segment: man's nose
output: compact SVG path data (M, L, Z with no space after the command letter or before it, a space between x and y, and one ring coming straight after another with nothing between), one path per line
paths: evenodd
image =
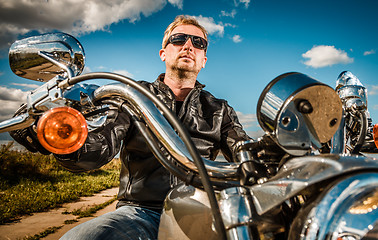
M184 51L185 50L188 50L189 48L190 52L191 50L192 52L194 47L190 37L189 37L183 46Z

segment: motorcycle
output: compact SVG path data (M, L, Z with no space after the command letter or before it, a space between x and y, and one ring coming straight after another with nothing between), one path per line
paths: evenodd
M139 128L151 150L165 168L182 181L167 194L159 228L159 239L340 239L378 239L378 161L362 154L376 151L378 125L372 126L367 109L366 90L359 80L349 72L343 72L338 79L336 89L301 73L292 72L280 75L268 84L260 96L257 107L257 118L265 134L259 138L237 143L234 162L212 161L201 158L189 135L171 111L154 95L131 78L113 73L91 73L80 75L84 67L85 55L82 45L72 36L62 33L55 33L36 36L17 41L11 46L9 55L11 70L19 76L45 83L27 95L27 101L16 113L14 117L0 123L0 132L28 129L34 132L42 146L52 153L61 154L72 153L81 147L90 131L105 125L110 110L124 111L131 115L135 125ZM92 79L107 79L119 83L100 86L84 82Z

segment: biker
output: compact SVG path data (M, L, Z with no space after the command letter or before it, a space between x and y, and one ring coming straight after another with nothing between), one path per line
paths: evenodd
M82 148L73 154L65 155L55 155L59 163L71 171L78 172L96 169L111 161L121 149L120 157L122 164L117 209L113 212L108 213L79 225L66 233L61 239L157 239L160 216L164 199L169 190L177 184L177 179L170 174L158 161L149 149L142 136L134 127L129 115L125 113L113 113L114 117L102 128L89 133L86 141ZM249 139L242 127L233 108L228 105L227 101L216 98L210 93L202 89L206 87L197 81L197 76L207 61L206 51L208 46L207 37L207 31L192 17L180 15L166 28L159 56L166 66L166 73L160 75L155 82L151 83L143 81L139 82L156 95L172 110L176 112L178 117L187 129L202 157L214 160L220 150L229 162L233 157L233 148L238 141Z

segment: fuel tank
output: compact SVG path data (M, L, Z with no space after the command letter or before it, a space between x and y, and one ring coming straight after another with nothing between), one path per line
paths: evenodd
M219 238L213 226L213 221L210 206L206 192L196 188L182 184L177 186L169 192L165 200L160 222L158 239L162 240L165 239L199 239L214 240Z

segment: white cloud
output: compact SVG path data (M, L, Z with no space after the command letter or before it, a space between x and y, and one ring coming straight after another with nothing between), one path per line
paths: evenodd
M180 9L182 10L183 8L183 0L168 0L168 2L174 6L175 6Z
M41 85L36 84L32 84L18 83L12 83L12 85L24 87L24 88L35 89L39 87Z
M222 18L223 16L228 17L234 18L237 12L234 8L231 12L227 12L222 10L221 13Z
M254 139L258 139L258 138L263 136L265 134L263 130L261 129L254 131L246 131L249 137L253 138Z
M224 26L225 27L229 27L236 28L237 26L233 24L229 23L225 23Z
M8 88L3 86L0 86L0 100L20 101L24 101L26 100L26 96L28 92L25 92L19 89Z
M373 49L369 51L366 51L364 52L364 56L375 54L377 52Z
M243 126L243 128L255 127L257 124L257 119L256 114L245 114L241 112L237 111L237 115L240 122Z
M30 31L30 29L19 26L16 26L20 24L16 23L15 24L8 22L4 21L2 16L3 12L2 4L0 1L0 49L10 47L11 43L13 43L16 39L17 35L22 34L24 34Z
M92 71L90 67L86 66L84 66L84 68L81 74L79 75L88 74L86 73L91 73Z
M264 131L260 128L256 115L257 114L245 114L241 112L237 111L236 113L237 113L238 118L244 129L248 135L249 136L255 139L256 139L264 135Z
M199 16L191 16L193 17L207 30L210 35L214 34L218 34L219 36L223 36L224 32L224 27L222 23L218 23L217 25L212 17L204 17L201 15Z
M316 68L324 67L329 66L336 64L342 63L344 64L351 63L355 60L352 58L348 57L347 53L343 50L337 49L333 46L319 45L321 46L315 46L311 49L302 55L303 58L307 58L310 60L305 61L304 64L311 67Z
M3 106L0 109L0 121L3 121L12 118L14 114L21 105L22 103L23 102L7 101L0 100L0 104Z
M125 70L114 70L114 72L122 75L125 76L132 78L134 77L133 74L132 74Z
M235 7L236 6L238 6L240 4L244 4L244 5L247 9L249 6L250 0L234 0Z
M236 43L238 43L242 41L242 37L241 39L240 35L234 35L232 38L232 40Z
M371 85L373 86L368 86L368 96L377 95L378 95L378 86L376 85Z
M122 0L55 0L43 1L7 0L0 0L0 48L4 48L9 46L16 39L19 34L24 34L32 30L37 30L40 32L50 31L55 29L76 35L101 30L105 30L112 24L120 21L126 19L130 22L138 21L142 15L146 17L162 9L167 4L167 0L130 0L126 1ZM169 0L169 3L182 9L183 0Z
M2 106L0 109L0 121L2 121L11 118L14 114L21 104L26 102L26 98L27 92L17 89L9 88L1 86L0 87L0 105Z
M132 78L134 77L133 74L132 74L126 70L121 69L119 70L114 70L110 68L104 66L100 66L95 68L96 69L99 71L103 71L107 72L106 71L115 73L119 74ZM90 67L85 67L83 73L81 74L84 74L92 72L92 69L88 68Z

